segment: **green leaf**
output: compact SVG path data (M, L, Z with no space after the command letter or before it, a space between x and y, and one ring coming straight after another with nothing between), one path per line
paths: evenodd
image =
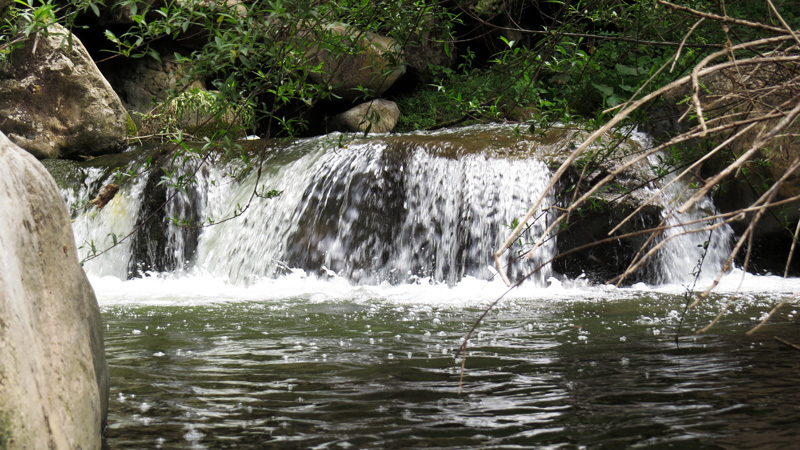
M110 41L116 44L120 43L119 39L114 35L114 33L107 29L106 29L104 33L106 38Z
M150 49L147 53L154 59L160 63L162 62L162 60L159 54L159 53L154 50Z
M616 106L620 104L624 101L622 98L615 94L614 95L608 96L606 100L606 102L607 106L611 107Z
M620 65L619 63L615 65L615 68L618 73L622 75L636 76L640 75L638 69L621 64Z
M605 97L610 97L614 92L614 91L613 87L606 85L605 85L594 83L591 84Z

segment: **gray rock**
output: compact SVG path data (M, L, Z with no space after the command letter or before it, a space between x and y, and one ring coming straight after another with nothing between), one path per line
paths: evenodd
M328 125L328 131L357 132L363 132L384 133L391 132L396 125L400 114L399 108L395 102L390 101L383 99L376 99L359 105L336 116L332 119Z
M311 73L312 80L329 87L334 94L348 100L352 100L366 96L378 97L390 87L404 74L406 69L399 46L394 39L358 30L343 24L333 24L324 28L322 36L315 36L310 33L304 38L314 41L323 40L327 41L336 40L336 48L347 47L345 54L331 51L316 45L307 54L308 58L321 64L321 71Z
M429 16L424 18L421 26L412 35L404 45L403 51L407 65L423 77L429 77L434 74L430 66L452 67L455 61L455 49L453 45L446 43L454 40L448 29L433 17Z
M34 157L11 142L4 134L0 133L0 281L0 449L100 449L103 425L107 413L109 375L104 352L101 317L94 293L78 261L73 235L65 205L55 183L44 167Z
M111 61L103 67L107 74L108 80L120 97L124 106L130 110L145 114L150 112L155 107L168 99L170 90L178 91L193 88L204 89L203 83L199 81L193 81L189 86L184 86L179 83L189 69L177 61L173 53L174 49L161 49L161 62L149 57L115 61Z
M8 63L0 69L0 129L15 143L39 158L52 158L76 155L97 155L118 150L125 143L127 114L117 95L103 77L79 40L73 36L70 43L68 30L59 25L51 25L47 35L41 33L31 36L24 46L13 52Z

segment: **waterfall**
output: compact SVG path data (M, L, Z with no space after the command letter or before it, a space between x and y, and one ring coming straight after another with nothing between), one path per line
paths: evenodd
M113 177L103 178L104 170L97 168L86 168L84 181L76 192L67 190L63 191L70 210L79 212L72 223L79 255L82 260L91 256L100 255L85 262L83 267L87 272L100 276L113 276L123 279L127 278L127 268L131 258L131 241L125 241L111 251L102 253L131 232L136 225L136 214L139 210L145 185L147 181L146 177L137 178L129 185L124 187L121 195L117 195L101 209L95 208L88 205L93 193L98 192L101 186L114 182Z
M400 143L389 139L352 142L341 148L330 145L330 137L301 140L287 147L271 149L262 165L261 177L254 169L242 178L229 175L243 168L235 162L210 164L195 173L191 164L182 170L194 178L185 195L172 196L173 188L164 187L161 195L152 191L159 177L151 174L124 185L119 194L102 210L86 209L73 222L82 257L90 256L126 234L149 215L152 208L166 202L163 212L124 244L86 263L88 273L123 278L153 272L197 270L242 285L267 277L275 277L299 269L325 276L337 275L362 284L418 282L443 282L453 285L466 276L488 279L494 276L492 254L510 232L507 224L524 215L531 202L542 193L551 174L545 165L528 154L512 155L512 149L499 146L467 151L438 144L422 136L417 144ZM541 248L533 258L515 261L512 253L508 259L511 275L521 276L544 264L534 279L544 280L552 274L546 262L556 253L553 240ZM76 194L64 193L69 204L85 203L101 186L114 180L94 168ZM215 225L196 229L181 227L170 221L174 217ZM530 241L547 226L544 218L533 224L523 239ZM277 198L251 198L253 191L281 190ZM247 208L236 218L236 211Z
M454 284L466 275L486 279L490 277L491 254L509 232L505 224L524 214L531 201L542 192L549 177L548 169L538 160L493 158L483 154L470 154L457 158L438 155L423 146L411 148L381 141L354 143L343 149L329 150L307 141L298 145L306 148L303 155L274 169L267 180L260 180L264 188L284 190L278 198L251 203L250 210L239 218L204 230L199 239L196 266L235 282L245 282L250 278L274 276L294 267L344 276L358 283L394 283L427 279ZM232 215L232 207L245 204L255 186L257 174L253 174L241 184L219 184L213 189L205 180L210 200L204 214L218 219ZM550 258L554 251L551 243L537 258L516 263L515 273L526 272ZM544 230L544 222L532 227L531 233ZM218 179L221 174L209 174L209 179ZM546 267L539 276L550 276Z
M118 195L102 209L84 207L101 186L115 181L114 171L83 167L79 187L63 191L75 215L74 228L81 258L100 252L144 222L143 226L121 245L85 263L87 273L123 279L155 273L203 273L241 286L301 270L322 277L340 277L358 284L443 283L455 285L466 276L486 280L495 277L493 253L507 237L513 224L544 191L552 172L535 156L565 147L572 138L556 139L546 144L514 135L506 128L479 127L453 131L360 139L340 134L299 140L287 145L272 145L246 162L221 158L198 167L198 159L179 166L174 173L193 181L177 190L154 168L123 184ZM708 233L680 234L687 226L669 229L660 239L674 235L650 266L651 282L674 283L688 279L701 257ZM530 258L518 258L524 245L534 241L547 227L550 213L542 213L504 256L511 279L520 279L537 269L530 282L541 284L554 274L549 262L558 252L556 238L546 241ZM721 266L733 232L726 226L712 233L702 272L712 277ZM711 200L705 200L684 216L667 216L668 225L690 221L713 213ZM141 168L145 152L126 165L123 171ZM542 210L556 204L553 192L547 194ZM676 185L666 195L671 198L684 188ZM263 195L272 190L281 192L276 196ZM663 200L664 212L669 208L669 200Z
M719 213L710 198L704 197L684 213L679 213L675 210L694 192L687 188L687 181L683 179L676 180L676 174L672 173L661 179L659 185L665 186L664 191L655 201L662 206L662 217L667 228L658 241L670 241L660 249L657 255L652 279L661 284L685 282L697 276L699 280L707 281L713 279L723 267L730 252L734 236L733 230L727 223L712 230L702 230L714 225L714 221L702 220ZM651 148L653 144L649 136L636 132L634 138L645 148ZM656 167L660 164L659 155L653 155L649 157L650 167Z

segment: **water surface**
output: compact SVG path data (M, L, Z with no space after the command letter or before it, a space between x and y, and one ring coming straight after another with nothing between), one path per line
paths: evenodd
M294 296L250 289L214 299L214 295L168 293L160 299L101 287L100 294L112 380L108 441L111 448L255 448L376 449L599 448L795 448L800 427L800 354L772 339L774 335L800 343L796 310L787 307L766 329L751 337L744 335L783 293L746 294L710 333L698 336L691 331L706 325L727 300L722 294L686 315L678 345L674 342L685 300L678 292L664 293L653 290L581 288L518 293L499 304L480 326L469 347L462 395L458 393L460 365L455 355L467 330L490 299L459 299L457 294L438 302L425 297L438 287L405 288L403 296L389 288L351 289L348 297L332 282L326 292L312 292L313 279Z

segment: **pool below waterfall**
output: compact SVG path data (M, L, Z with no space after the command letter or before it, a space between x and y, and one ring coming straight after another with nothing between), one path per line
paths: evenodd
M694 332L708 324L732 296L723 292L686 314L681 326L685 298L680 287L614 289L573 283L517 290L497 305L478 328L469 344L462 391L459 395L460 360L457 351L470 326L502 288L497 283L468 280L453 288L439 285L363 286L297 275L241 289L205 278L119 280L94 278L106 326L106 344L112 379L108 440L110 448L374 449L671 448L795 448L800 427L799 352L774 338L800 343L797 311L791 305L753 336L744 335L779 300L797 291L800 281L747 275L745 286L721 321L705 335ZM739 275L726 277L733 290Z

